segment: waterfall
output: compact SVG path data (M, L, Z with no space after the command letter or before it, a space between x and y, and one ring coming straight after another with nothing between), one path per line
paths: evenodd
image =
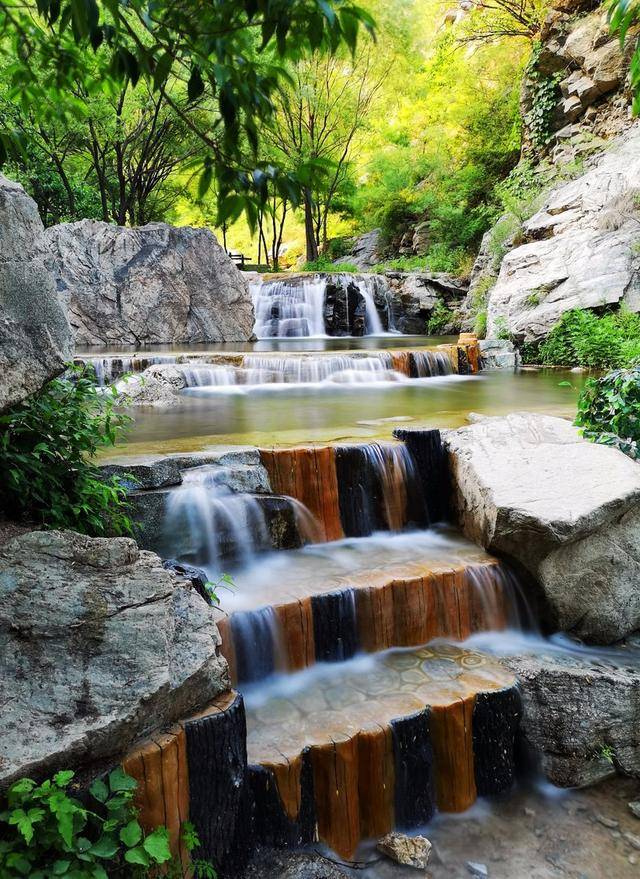
M295 276L287 279L261 280L251 283L251 292L255 313L254 333L258 339L290 337L303 337L333 335L379 335L385 331L375 303L375 294L381 280L375 276L361 276L335 273L335 275Z
M465 577L473 595L474 611L471 626L471 631L498 631L503 629L537 631L537 626L534 616L519 580L510 568L501 563L493 565L479 565L467 567L465 571Z
M96 377L97 386L103 387L113 383L127 373L136 372L142 372L150 366L158 364L170 364L176 362L176 355L164 355L142 356L137 355L127 356L105 356L101 357L85 356L76 358L75 362L93 367Z
M263 679L284 668L285 664L282 655L282 634L278 618L272 607L264 607L254 611L233 613L230 620L237 681L249 683Z
M254 332L257 338L323 336L325 332L323 312L326 281L318 275L311 278L298 278L295 283L290 280L260 281L251 284L251 293L254 305L255 315Z
M336 448L336 460L341 518L346 536L366 536L377 530L384 529L398 531L409 525L425 526L430 520L424 486L417 471L415 461L408 448L403 444L373 444Z
M411 352L412 368L411 373L412 377L420 378L451 375L453 371L451 360L446 352L428 351L415 351Z
M185 471L183 478L183 484L170 492L166 512L163 537L164 545L171 548L167 555L178 555L179 560L204 567L209 575L215 577L221 573L225 564L248 564L256 553L270 548L271 542L263 510L254 496L243 493L234 493L226 486L218 482L219 468L208 465ZM175 552L177 542L183 551L179 554Z

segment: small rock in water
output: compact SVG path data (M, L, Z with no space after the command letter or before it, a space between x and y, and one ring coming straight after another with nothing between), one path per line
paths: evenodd
M378 841L377 848L388 857L400 864L424 870L427 868L432 848L431 842L424 836L411 837L405 834L395 832L391 832Z
M631 812L635 817L640 819L640 801L635 801L637 802L632 802L628 803L628 807Z
M468 871L471 875L480 879L487 879L488 875L489 875L487 865L475 862L466 862L466 866Z
M634 849L640 850L640 837L630 833L626 832L622 834L624 838Z
M598 822L604 826L610 829L617 829L620 823L616 820L600 814L596 814L595 817Z

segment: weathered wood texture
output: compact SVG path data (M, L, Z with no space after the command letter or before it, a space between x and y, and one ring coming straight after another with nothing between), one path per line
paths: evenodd
M344 536L341 525L338 501L338 490L332 449L328 447L303 447L294 449L260 449L261 461L268 472L272 490L292 497L304 504L320 524L321 539L325 541L337 540Z
M222 637L222 651L229 663L232 682L260 679L274 668L276 654L287 670L296 670L320 661L342 661L351 657L360 649L370 653L394 647L414 647L441 638L460 641L479 631L499 630L505 628L509 618L510 594L506 588L505 573L497 560L488 558L486 562L467 566L428 567L418 564L361 572L345 583L345 588L312 595L292 596L273 607L279 625L276 629L260 625L263 608L220 619L219 626ZM265 642L270 636L281 639L280 649ZM249 621L255 613L255 625Z
M421 482L422 494L426 501L430 524L449 518L451 490L448 458L442 443L440 431L436 429L426 430L397 429L393 432L395 437L405 443L415 463L415 471Z

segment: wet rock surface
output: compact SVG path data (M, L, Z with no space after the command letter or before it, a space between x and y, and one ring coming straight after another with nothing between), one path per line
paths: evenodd
M51 378L61 373L65 363L71 360L73 340L66 314L57 294L50 264L50 256L42 225L35 202L26 194L22 186L0 175L0 411L34 393Z
M245 279L209 230L186 227L177 228L160 222L133 228L116 227L99 221L84 220L52 227L45 233L54 258L58 292L69 299L70 319L78 345L244 341L252 338L254 318L252 302Z
M636 587L640 576L640 467L618 450L585 441L569 422L548 416L520 413L504 417L490 418L445 434L445 444L450 456L454 486L454 507L465 534L488 550L511 559L540 585L547 608L546 621L551 628L574 633L585 640L609 644L640 628L640 593Z
M640 645L631 643L601 656L539 651L536 655L513 656L502 660L518 677L523 707L521 729L528 745L540 760L540 769L550 781L562 787L591 785L619 772L640 778ZM613 827L604 817L600 823Z
M0 649L3 659L0 700L2 711L2 738L0 742L0 786L22 775L32 776L121 755L134 740L200 708L229 686L226 663L218 654L220 640L212 610L189 585L162 567L159 557L139 550L134 540L123 538L91 538L71 532L29 532L0 547Z

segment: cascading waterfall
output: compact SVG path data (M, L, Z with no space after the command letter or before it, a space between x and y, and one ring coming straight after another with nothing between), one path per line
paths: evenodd
M138 356L127 356L83 357L76 362L92 366L95 372L97 385L101 387L111 384L127 373L136 372L142 372L150 366L160 364L170 364L176 362L176 356L168 355Z
M385 331L375 303L375 292L380 281L374 276L336 274L327 276L321 275L310 277L300 276L288 279L260 280L252 283L251 290L255 313L254 333L258 339L292 337L304 337L334 335L380 335ZM363 318L362 326L355 328L356 314L359 319ZM328 291L331 286L332 306L328 302ZM387 299L385 312L390 313ZM329 310L332 314L331 320L327 319Z
M411 356L412 364L412 368L411 373L413 377L422 378L451 375L454 372L450 357L446 353L435 351L413 351Z
M281 647L282 643L282 634L278 618L272 607L264 607L254 611L236 613L232 615L230 623L234 647L235 670L238 681L251 682L263 679L285 668Z
M325 334L324 317L323 313L326 282L322 277L298 279L295 284L285 279L266 282L257 281L250 286L255 312L255 321L254 332L257 338L321 336Z
M170 492L164 521L164 544L171 549L166 555L177 556L179 560L200 566L212 577L218 577L226 564L248 564L256 553L270 548L269 534L263 510L254 496L243 493L235 493L219 481L221 469L206 465L184 472L182 485ZM176 545L180 546L182 552L175 552Z

